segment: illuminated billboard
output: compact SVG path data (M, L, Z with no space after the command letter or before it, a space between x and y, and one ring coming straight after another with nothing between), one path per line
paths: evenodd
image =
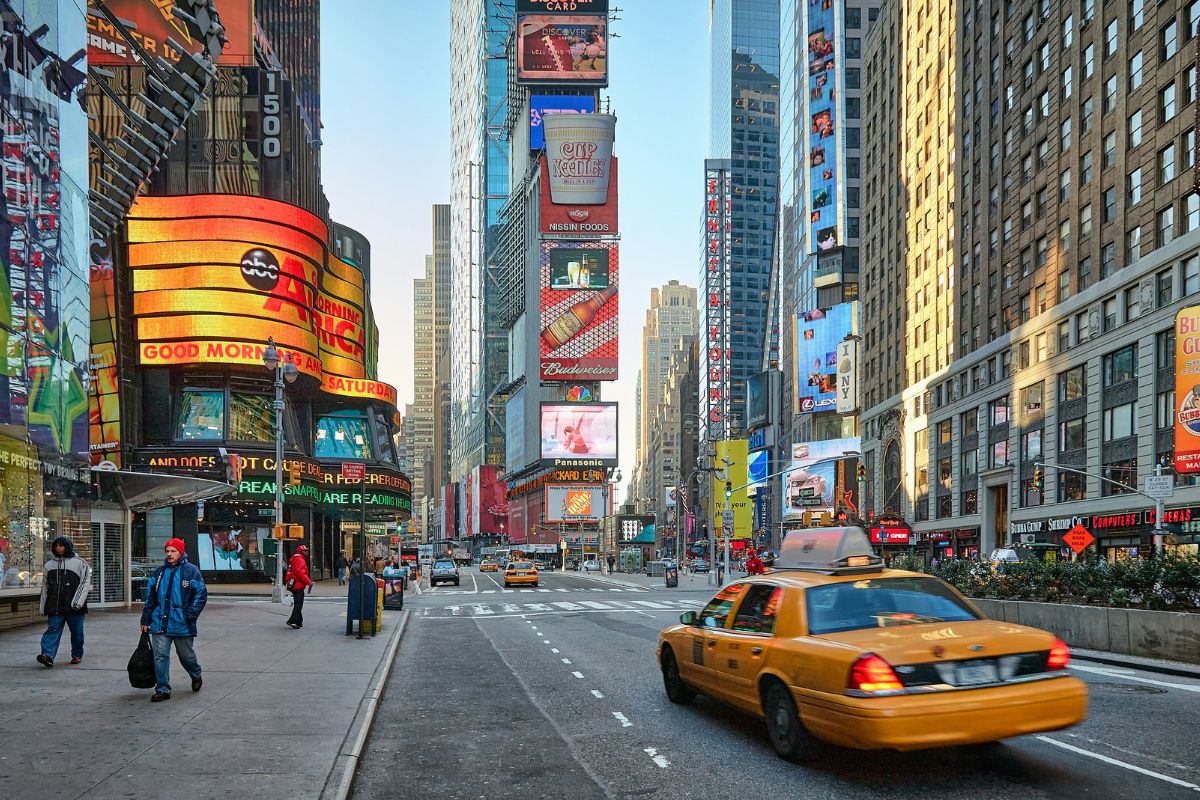
M171 14L172 3L155 0L105 0L105 5L111 13L129 27L133 38L150 56L159 56L173 62L180 61L181 54L166 42L168 37L191 52L199 52L204 46L204 42L193 37L187 25ZM227 41L215 63L221 66L254 66L253 29L253 0L214 0ZM111 66L133 65L141 62L122 35L90 3L87 18L87 61L89 66Z
M608 78L608 48L607 15L524 14L518 16L516 37L517 57L517 78L519 83L557 83L606 85Z
M517 14L532 13L587 13L606 14L609 9L609 0L516 0L516 10Z
M772 371L765 371L752 376L746 381L747 391L746 425L749 430L767 424L770 420Z
M546 158L549 170L549 185L552 202L558 204L602 205L608 202L616 119L615 115L598 113L582 115L549 115L543 119Z
M799 314L796 320L794 350L796 354L796 368L795 383L796 413L809 413L835 410L837 405L838 345L848 336L854 333L855 304L844 303L825 310L817 309Z
M835 9L828 3L809 5L808 78L811 124L808 135L810 208L809 213L809 252L831 249L839 245L837 210L837 127L836 56L834 48Z
M618 251L616 242L595 242L584 244L564 242L543 242L540 272L540 314L542 329L540 339L540 378L547 380L616 380L618 376ZM605 283L602 289L591 285L592 277ZM586 266L588 285L583 285Z
M529 146L532 151L545 147L542 120L544 115L558 113L573 114L594 113L596 109L596 100L594 95L589 93L584 95L559 95L531 94L530 99L530 129Z
M1200 473L1200 305L1185 308L1178 312L1175 322L1175 387L1174 464L1176 472L1183 474Z
M609 513L609 499L610 491L606 485L552 485L546 486L545 499L545 520L546 524L593 522L598 522Z
M748 478L749 460L748 441L744 439L732 440L720 440L715 443L715 456L713 461L711 527L719 535L728 535L736 539L744 539L752 536L753 508L748 492ZM732 531L725 531L725 511L733 511ZM725 491L727 481L733 491L727 502Z
M547 159L543 155L540 165L541 176L540 189L539 226L544 238L614 237L618 232L618 160L615 156L611 158L608 176L609 188L604 202L599 204L581 203L574 195L569 195L561 202L555 202L552 192Z
M89 441L91 466L101 466L119 469L122 465L120 426L120 383L116 358L116 320L114 280L114 267L108 243L101 240L92 242L90 264L91 357L94 378L89 385Z
M464 535L469 536L484 534L501 534L508 517L507 483L498 477L498 468L493 465L481 465L474 468L465 478L464 495L465 499L464 506L466 513Z
M238 364L260 366L269 337L302 373L321 381L324 392L396 404L395 388L367 377L368 354L375 351L376 326L370 322L364 277L356 267L328 253L326 223L303 209L263 198L232 195L193 195L164 197L140 197L130 211L127 224L135 332L142 365Z
M790 467L783 476L782 520L789 521L800 519L805 512L820 514L831 513L839 506L852 499L852 492L841 492L844 485L839 479L838 467L848 459L856 459L860 448L860 438L856 437L793 444Z
M543 460L553 462L553 466L591 466L604 467L616 465L618 452L617 430L618 409L616 403L543 403L540 408L540 455Z

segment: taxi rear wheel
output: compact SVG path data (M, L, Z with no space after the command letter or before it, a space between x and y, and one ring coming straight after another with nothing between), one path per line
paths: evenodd
M685 705L691 703L695 698L696 692L682 680L679 672L678 665L672 650L668 647L663 650L661 666L665 691L669 700L673 703Z
M763 707L768 735L773 748L782 758L794 762L802 762L811 759L815 754L817 743L803 726L790 691L779 681L771 681L765 688Z

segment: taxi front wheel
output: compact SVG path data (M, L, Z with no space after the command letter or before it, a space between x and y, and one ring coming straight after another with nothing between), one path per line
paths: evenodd
M802 762L812 759L816 754L818 744L804 727L800 719L793 699L789 690L781 682L773 681L766 686L763 706L768 735L772 746L776 753L785 759L794 762Z
M683 681L680 675L677 662L672 650L668 647L664 649L661 662L664 688L668 698L672 703L685 705L691 703L695 698L696 692Z

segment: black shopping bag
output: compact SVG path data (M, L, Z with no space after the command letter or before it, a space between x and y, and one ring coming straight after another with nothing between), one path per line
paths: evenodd
M142 633L141 638L137 647L129 659L127 669L130 683L133 688L146 689L155 688L156 680L154 664L154 656L150 641L149 633Z

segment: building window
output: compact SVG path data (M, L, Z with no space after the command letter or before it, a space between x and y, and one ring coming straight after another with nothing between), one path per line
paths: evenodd
M1140 226L1127 231L1126 235L1125 260L1125 265L1129 266L1140 258L1141 231Z
M1169 391L1158 393L1156 397L1156 428L1159 430L1170 430L1173 428L1175 415L1174 410L1175 394L1173 389Z
M1106 58L1114 54L1118 47L1118 19L1112 19L1105 28L1104 49L1104 55Z
M1078 268L1078 291L1081 292L1090 286L1091 260L1090 255L1079 261Z
M1175 161L1176 145L1172 143L1160 151L1158 160L1160 184L1165 185L1175 178L1176 174L1176 166Z
M1200 194L1193 192L1185 196L1185 214L1182 221L1182 229L1181 233L1186 233L1197 229L1200 225Z
M1062 26L1062 48L1065 52L1073 45L1073 16L1069 15L1064 20Z
M1134 206L1142 200L1142 178L1141 169L1137 168L1128 175L1128 193L1127 197L1129 207Z
M1104 387L1106 388L1113 385L1136 379L1137 375L1136 362L1136 344L1130 344L1118 350L1105 354L1103 358L1104 378Z
M990 454L990 467L994 468L999 467L1003 467L1008 465L1008 444L1007 440L1002 440L992 444Z
M1086 448L1086 422L1084 418L1078 418L1061 422L1059 426L1059 451L1062 452Z
M1200 2L1193 0L1187 7L1187 40L1190 40L1200 32Z
M1116 134L1113 132L1104 137L1103 144L1103 148L1102 165L1104 169L1111 169L1115 164Z
M1118 83L1118 77L1114 74L1105 80L1103 87L1102 102L1102 108L1104 113L1110 113L1115 109Z
M318 423L314 455L318 458L371 459L371 445L366 417L358 416L355 412L337 412L321 417Z
M1070 248L1070 234L1071 224L1069 220L1065 220L1060 223L1059 231L1060 245L1060 251L1067 252Z
M966 412L961 415L960 422L962 429L962 435L965 437L975 436L978 432L978 413L973 409L970 411Z
M1103 475L1110 481L1116 481L1119 485L1106 481L1102 483L1102 496L1111 496L1124 494L1132 491L1137 479L1137 458L1132 458L1103 463Z
M1139 287L1136 286L1125 289L1124 294L1125 317L1123 322L1129 322L1140 316Z
M1139 109L1129 116L1128 127L1129 147L1138 147L1142 142L1142 122L1143 112Z
M1156 368L1160 370L1166 369L1174 367L1175 350L1175 339L1174 328L1161 331L1156 335Z
M273 398L266 395L256 395L233 393L230 398L230 423L229 440L234 441L273 442L275 438L274 421Z
M1059 199L1060 203L1066 202L1070 199L1071 189L1070 174L1069 169L1063 171L1060 176L1060 186Z
M1021 507L1034 507L1042 505L1043 502L1042 491L1038 489L1031 480L1021 480Z
M1093 126L1094 118L1094 104L1093 99L1090 95L1084 102L1081 107L1081 122L1083 132L1089 132Z
M1090 150L1084 153L1080 160L1081 180L1081 186L1085 186L1091 183L1092 177L1093 156Z
M1169 206L1159 211L1157 219L1158 235L1158 243L1160 247L1170 243L1174 238L1174 210L1173 206Z
M224 424L225 408L225 390L186 390L181 393L175 428L175 439L183 441L221 440L225 438Z
M1157 302L1159 309L1168 305L1173 301L1173 275L1171 270L1167 269L1158 273L1157 278Z
M1064 352L1070 348L1070 326L1068 321L1064 321L1057 324L1057 352Z
M1139 51L1131 57L1129 64L1129 91L1132 92L1141 86L1144 81L1144 57L1142 51Z
M1114 329L1117 324L1117 301L1115 297L1110 297L1103 302L1102 307L1102 331L1106 333Z
M1110 223L1115 217L1115 187L1108 187L1102 192L1103 210L1103 223Z
M1092 231L1092 207L1090 203L1081 208L1080 215L1080 233L1081 237L1087 237Z
M861 58L861 39L856 37L846 37L846 50L847 58L856 59Z
M1072 142L1072 122L1070 117L1066 117L1061 124L1060 133L1060 149L1063 151L1069 150Z
M1009 397L1006 395L991 401L990 407L990 425L995 426L1005 424L1009 421Z
M1145 23L1145 0L1131 0L1130 9L1130 14L1131 32L1137 31Z
M1081 364L1059 374L1059 402L1064 402L1084 397L1086 392L1086 365Z
M1200 290L1200 260L1196 256L1186 259L1183 263L1184 286L1183 291L1184 296L1190 295Z
M1161 61L1164 62L1171 58L1176 54L1178 46L1177 35L1178 26L1176 21L1173 18L1161 31L1160 35L1161 41Z
M1070 297L1070 274L1066 269L1059 273L1058 284L1058 295L1057 300L1061 303Z
M1088 312L1084 311L1076 314L1074 319L1075 335L1075 340L1077 344L1086 341L1090 336L1090 326L1088 320Z
M1195 164L1196 149L1195 128L1189 128L1182 138L1182 148L1183 162L1181 166L1182 169L1191 169Z
M1083 79L1089 79L1094 73L1094 66L1095 62L1094 55L1094 45L1088 44L1084 51L1083 62Z
M963 451L960 455L961 472L963 476L969 476L977 474L977 450L973 448Z
M966 515L973 515L978 513L978 498L976 489L972 489L962 492L961 509L961 514Z
M1086 476L1071 472L1059 471L1058 482L1058 502L1066 502L1086 499Z
M1067 66L1062 73L1063 99L1065 101L1071 98L1073 91L1073 74L1071 66ZM1046 111L1043 115L1043 118L1049 115L1048 108L1048 94L1044 94Z
M1044 382L1039 382L1020 389L1020 403L1022 411L1023 419L1041 415L1043 410L1044 390Z
M1102 279L1111 276L1115 271L1115 243L1109 242L1103 245L1101 251L1101 267Z
M1172 81L1160 91L1159 105L1160 115L1160 123L1165 123L1174 117L1178 111L1177 102L1177 92L1175 83Z
M1104 410L1103 440L1107 443L1126 438L1133 435L1136 429L1135 424L1136 403L1130 402Z

